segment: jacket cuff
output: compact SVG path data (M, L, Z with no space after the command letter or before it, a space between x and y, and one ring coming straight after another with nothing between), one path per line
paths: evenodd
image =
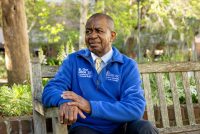
M98 102L96 101L90 101L91 111L91 115L90 113L91 117L97 117L98 113Z
M58 107L60 107L60 105L64 103L71 102L71 100L63 99L61 99L58 104Z

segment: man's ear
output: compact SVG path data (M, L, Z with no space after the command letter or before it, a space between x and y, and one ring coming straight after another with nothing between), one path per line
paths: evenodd
M112 31L111 32L111 41L113 42L115 40L116 36L116 32Z

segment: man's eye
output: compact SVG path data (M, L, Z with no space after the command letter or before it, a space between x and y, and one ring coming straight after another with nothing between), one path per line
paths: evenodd
M95 30L99 33L102 33L103 31L99 29L97 29Z
M90 34L92 32L90 30L86 30L86 34Z

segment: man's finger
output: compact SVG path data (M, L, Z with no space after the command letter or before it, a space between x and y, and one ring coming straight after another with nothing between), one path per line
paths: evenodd
M64 91L63 94L68 95L78 95L72 91Z
M74 123L77 119L78 111L79 110L76 106L73 114L75 115L73 115L74 117Z
M68 125L71 125L74 121L74 117L73 119L74 115L74 111L73 107L69 107L68 116Z
M77 97L78 99L79 95L71 91L65 91L61 94L65 96L70 96Z
M62 109L60 109L59 112L59 120L61 121L59 121L62 125L64 122L63 123L64 114Z
M79 110L78 112L81 118L85 119L86 117L80 109Z
M78 102L79 100L77 96L66 95L62 95L60 96L64 99L68 99Z
M77 97L74 96L62 94L61 97L64 99L75 99Z
M64 113L65 111L64 124L68 124L68 118L69 118L68 114L69 110L68 106L66 107Z
M80 108L80 104L77 102L68 102L67 104L70 106L76 106Z

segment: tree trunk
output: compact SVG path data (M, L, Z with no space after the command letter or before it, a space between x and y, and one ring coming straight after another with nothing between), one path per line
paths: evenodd
M80 29L79 44L79 49L85 48L85 27L87 19L88 7L88 0L81 0L80 13L81 17L80 15Z
M0 27L2 27L2 10L0 10ZM0 9L2 9L1 2L0 0Z
M29 75L30 58L29 51L28 37L27 30L27 26L26 17L25 13L24 0L2 0L2 11L3 27L3 31L5 42L5 55L6 67L8 75L8 83L11 85L15 83L19 84L24 82L28 79Z

